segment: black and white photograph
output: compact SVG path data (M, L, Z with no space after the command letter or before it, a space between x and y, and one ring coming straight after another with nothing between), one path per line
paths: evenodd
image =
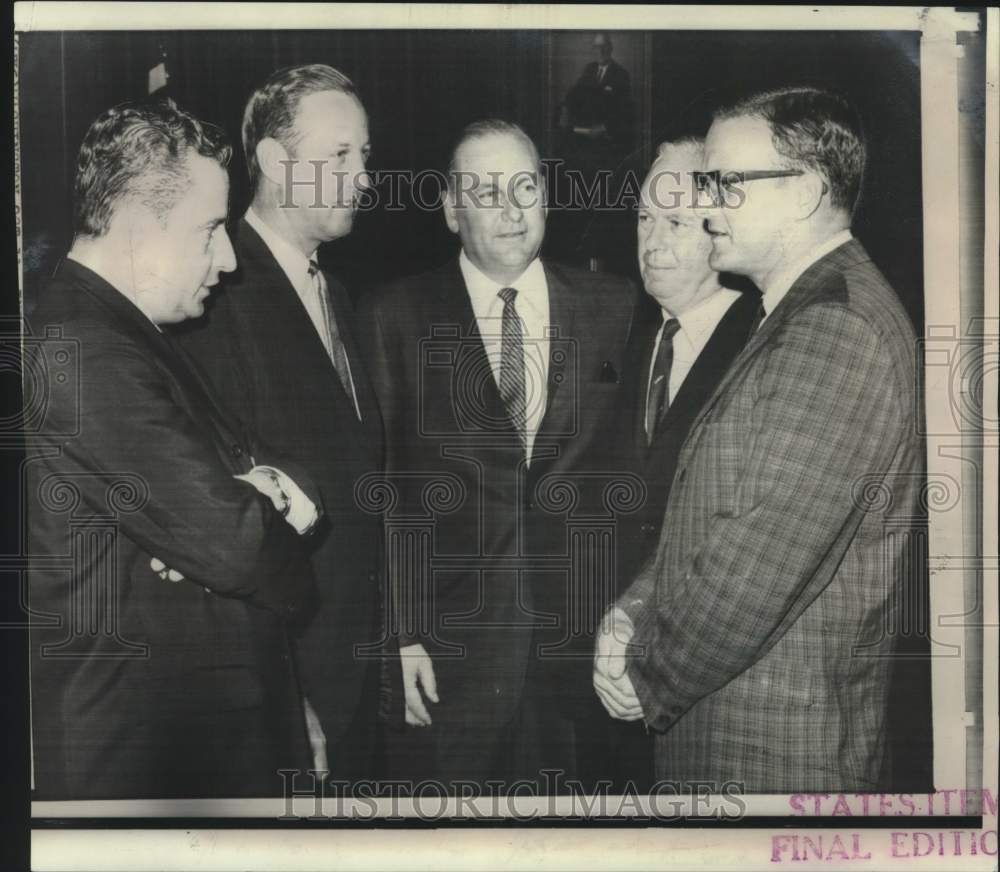
M997 300L997 9L952 8L16 3L14 11L14 217L17 287L0 341L18 407L0 426L13 523L0 562L8 587L3 630L23 663L21 766L32 869L531 869L831 867L997 869L997 380L1000 340Z

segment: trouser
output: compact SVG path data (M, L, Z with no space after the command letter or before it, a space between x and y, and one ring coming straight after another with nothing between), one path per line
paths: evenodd
M592 695L576 701L571 714L553 701L551 687L534 677L530 668L519 703L505 723L479 724L471 722L469 707L446 697L442 689L442 703L429 705L433 725L386 731L386 778L415 785L425 781L434 781L450 793L461 793L469 783L482 793L551 795L593 790L600 780L613 782L619 777L608 715ZM637 765L624 749L619 755ZM638 731L647 739L640 724Z

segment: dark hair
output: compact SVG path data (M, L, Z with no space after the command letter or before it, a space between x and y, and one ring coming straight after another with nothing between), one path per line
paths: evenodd
M532 156L536 170L541 176L541 162L538 150L534 142L519 125L513 122L492 118L472 122L463 129L451 149L448 166L448 186L453 186L456 169L456 160L459 149L466 143L470 141L496 135L508 135L520 140L525 144Z
M335 91L350 95L361 101L357 90L349 78L330 66L322 64L311 64L281 69L275 72L250 97L244 111L242 130L243 145L250 177L251 191L255 192L260 176L260 169L256 154L256 147L264 138L272 138L278 141L289 151L293 149L299 138L295 130L295 119L301 99L310 94L328 91Z
M232 152L221 130L197 119L168 100L125 103L107 110L90 125L79 150L74 190L74 224L76 234L98 238L107 232L116 204L125 197L137 199L161 218L167 214L191 183L187 159L193 153L213 159L223 167L227 166Z
M719 120L738 117L757 117L766 121L771 128L775 150L794 165L820 174L829 184L832 205L852 212L859 197L866 155L864 134L859 116L845 98L829 92L807 87L793 87L764 92L717 111L713 117Z

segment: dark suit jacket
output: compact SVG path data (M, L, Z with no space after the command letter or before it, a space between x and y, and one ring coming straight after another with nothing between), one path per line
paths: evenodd
M656 556L627 591L623 603L635 622L634 643L642 653L628 669L649 725L656 730L656 775L673 779L743 782L748 793L867 791L876 790L887 739L886 718L890 667L903 585L919 559L924 450L917 425L913 327L898 298L858 241L850 240L809 267L767 317L698 412L679 457Z
M694 418L733 360L749 339L756 320L760 297L756 292L746 292L735 300L719 322L698 358L688 373L656 432L652 443L648 444L645 429L646 393L655 338L662 324L661 310L652 298L646 297L630 336L626 379L629 387L628 413L632 422L631 438L635 469L646 485L646 500L638 511L623 516L619 525L619 579L622 585L628 585L644 562L654 554L679 454Z
M496 387L457 260L442 268L383 287L361 301L361 317L386 433L386 467L392 494L388 514L395 629L402 644L421 640L433 658L440 697L460 711L465 724L501 725L517 705L529 659L552 689L553 703L568 707L589 703L593 629L610 595L613 575L595 554L609 558L606 535L619 507L612 484L622 478L621 467L608 459L608 447L628 436L618 416L625 345L636 293L627 281L546 264L551 324L559 332L550 341L547 405L529 468ZM585 529L597 530L588 541Z
M281 795L276 768L309 762L283 624L308 598L313 583L296 534L250 485L232 479L258 462L278 463L224 414L181 352L136 307L91 270L66 260L43 293L31 319L36 338L26 349L28 370L51 375L50 385L34 379L29 387L28 407L44 410L29 452L27 483L31 609L38 623L31 631L34 762L38 799L72 799L188 796ZM160 579L149 565L154 556L187 577L177 584ZM297 471L293 475L309 493L311 486Z
M377 607L380 579L380 516L363 512L355 498L355 483L378 469L381 461L381 425L354 334L353 315L346 291L332 276L325 274L333 309L348 357L362 416L361 422L297 293L263 241L245 221L239 221L234 241L239 271L225 278L206 316L185 326L177 339L204 368L219 396L240 420L307 470L321 492L326 521L310 540L310 553L320 598L318 610L295 637L304 690L319 715L328 741L335 744L358 712L366 671L374 651L363 654L355 649L378 641ZM375 714L374 699L364 702Z
M599 63L593 62L589 63L566 97L572 125L594 126L601 123L605 124L610 138L625 145L631 136L630 123L631 104L630 99L630 76L622 66L612 59L608 64L603 81L598 80Z

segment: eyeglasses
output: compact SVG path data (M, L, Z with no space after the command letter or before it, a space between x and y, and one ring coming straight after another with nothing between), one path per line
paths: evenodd
M708 194L716 205L724 202L725 195L733 194L739 191L742 184L748 181L782 178L805 175L805 170L770 170L726 171L717 170L694 172L695 182L698 192L702 194ZM720 199L720 191L724 197Z

